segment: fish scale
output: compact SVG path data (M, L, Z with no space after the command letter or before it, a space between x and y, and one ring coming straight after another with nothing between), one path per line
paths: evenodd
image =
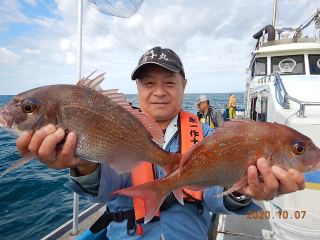
M230 187L230 189L219 196L220 197L236 190L247 184L247 170L250 165L256 165L257 160L262 157L266 158L270 166L276 165L286 170L293 168L303 173L320 170L320 149L316 147L310 138L289 127L278 124L262 122L256 122L252 120L244 119L246 120L233 120L230 122L224 123L224 127L220 128L197 144L191 147L181 160L179 169L163 178L141 185L119 190L112 193L143 199L146 209L145 223L149 221L157 211L168 193L172 191L180 202L182 188L194 191L204 190L213 186Z
M76 156L92 161L102 163L108 163L120 173L125 171L129 171L140 164L145 161L157 164L166 173L172 172L178 166L181 159L181 155L176 153L171 153L163 150L160 146L163 142L163 133L158 124L152 119L137 110L132 108L122 95L113 90L101 90L100 85L103 79L102 74L94 79L83 79L75 85L57 85L45 86L27 91L18 95L10 102L0 108L0 127L16 135L20 135L24 131L28 131L33 134L42 127L51 124L68 132L74 131L77 134L78 140L75 152ZM8 169L3 174L24 163L36 157L37 156L30 154Z

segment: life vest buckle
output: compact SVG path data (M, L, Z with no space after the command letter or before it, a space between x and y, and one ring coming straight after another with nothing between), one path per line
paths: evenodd
M117 222L123 222L124 221L124 217L122 213L123 212L118 212L114 213L114 214L113 218L114 216L114 221Z

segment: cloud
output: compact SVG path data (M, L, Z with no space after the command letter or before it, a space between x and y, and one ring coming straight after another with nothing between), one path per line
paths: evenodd
M70 64L68 65L75 63L75 57L73 53L69 52L67 52L67 55L65 60L67 64Z
M34 50L28 49L24 49L24 53L29 54L39 54L42 52L39 50Z
M32 22L48 30L51 28L55 28L54 27L57 23L58 22L54 19L45 17L40 17L38 18L32 19Z
M22 57L16 54L10 50L7 49L3 47L1 47L0 50L0 62L3 64L11 64L15 65L19 63L22 59Z
M61 50L63 50L64 51L69 49L70 47L70 43L69 39L64 38L62 39L61 40L60 44Z
M35 6L37 5L36 1L34 0L23 0L23 1Z
M0 31L8 31L10 28L8 24L9 23L25 23L30 24L32 23L28 17L24 14L21 12L22 6L17 0L2 0L0 6Z
M225 1L163 0L161 1L144 1L137 13L132 18L119 18L100 13L84 1L83 9L82 50L82 75L86 76L95 70L99 73L106 72L106 80L103 84L103 88L119 88L121 92L130 93L136 92L136 87L130 79L131 71L135 68L140 57L151 47L160 46L173 49L182 58L188 80L187 92L200 92L207 91L212 85L212 92L218 92L225 91L226 87L223 81L227 81L229 87L240 88L245 86L245 70L248 66L256 41L251 36L272 21L273 1L245 1L235 0ZM23 9L21 4L16 0L5 0L6 9L2 3L0 7L0 31L8 31L9 37L8 42L0 45L14 56L7 64L11 64L16 74L11 77L12 82L20 81L14 76L22 75L35 86L40 86L44 84L69 83L74 83L75 79L78 41L77 0L56 0L45 5L51 14L28 14L43 5L45 1L25 0L28 9ZM296 0L284 0L278 2L277 25L296 27L305 22L316 10L320 5L314 1ZM21 28L15 29L16 33L9 33L12 23ZM314 26L313 22L306 30L312 33ZM23 28L26 23L30 29L28 32ZM26 88L32 85L14 84ZM4 59L1 54L1 62ZM2 74L0 69L0 79ZM37 78L33 76L42 76Z

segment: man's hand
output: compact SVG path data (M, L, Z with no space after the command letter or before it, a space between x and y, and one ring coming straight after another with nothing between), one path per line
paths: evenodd
M64 130L60 129L56 129L56 127L52 125L49 125L44 127L39 130L32 136L29 132L25 132L20 135L16 142L17 148L20 154L24 155L30 151L36 153L39 161L51 168L56 169L75 168L80 176L87 175L95 171L98 167L98 163L91 162L74 156L74 152L76 147L77 141L77 135L72 132L68 134L62 150L57 150L56 147L57 144L64 139L65 135Z
M257 167L253 166L249 167L247 172L248 180L248 185L245 186L239 189L238 192L249 196L257 200L271 200L275 197L280 195L294 192L298 190L303 190L306 184L305 179L303 174L293 169L286 171L279 167L275 166L270 167L267 162L265 158L260 158L257 162ZM259 179L257 168L261 174L263 178L263 183Z

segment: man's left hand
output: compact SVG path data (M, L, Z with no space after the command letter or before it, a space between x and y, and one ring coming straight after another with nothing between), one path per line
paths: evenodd
M304 175L296 170L290 169L287 171L277 166L270 167L267 162L265 158L260 158L257 162L257 166L250 166L247 171L248 181L248 185L244 186L236 191L249 196L257 200L271 200L275 197L280 195L294 192L298 190L302 190L305 188L306 184ZM263 182L261 182L259 178L258 171L260 172L263 178Z

